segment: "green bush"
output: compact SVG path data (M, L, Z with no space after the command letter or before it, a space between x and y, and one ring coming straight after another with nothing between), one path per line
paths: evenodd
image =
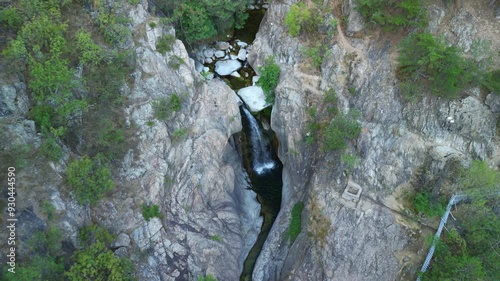
M257 83L257 85L261 86L263 90L266 97L266 102L270 103L274 103L274 91L279 81L280 73L280 69L279 65L274 62L274 57L268 57L265 61L264 65L258 68L259 73L260 77Z
M484 75L480 83L490 91L496 93L494 94L500 95L500 69L499 69L488 72Z
M156 217L160 218L161 216L160 210L158 205L152 205L150 206L146 204L142 204L141 209L142 207L142 214L144 218L146 221L150 221L150 219Z
M287 233L287 236L292 244L293 244L295 240L300 233L302 229L302 212L304 208L304 203L302 202L296 202L292 208L291 213L291 217L290 222Z
M92 159L86 156L79 160L75 160L69 164L66 172L68 185L74 193L79 203L84 204L88 203L93 204L97 203L102 196L108 191L114 188L114 183L111 177L111 173L107 165L104 157L100 154L98 154Z
M93 64L95 65L100 63L104 58L104 50L98 45L94 42L92 38L90 33L82 29L76 34L77 44L77 48L80 53L80 62L84 64L87 63Z
M416 193L412 199L413 206L415 210L418 214L423 214L429 217L439 217L443 215L445 211L446 207L446 203L444 200L440 200L435 198L433 199L430 193L425 191Z
M468 63L458 52L457 48L448 45L442 40L429 33L413 33L403 40L399 47L398 68L398 72L400 79L404 85L401 89L404 96L411 96L416 94L412 91L420 88L410 88L410 84L423 85L424 89L430 90L432 94L443 97L452 98L456 97L459 91L471 82L473 75L467 67Z
M156 44L156 47L158 52L163 54L172 50L173 45L175 41L175 36L174 36L170 34L166 34L168 35L164 35L159 38Z
M347 114L338 116L330 122L325 131L325 144L324 146L325 150L329 151L337 149L343 149L347 148L347 142L348 140L357 138L361 131L361 126L356 120L359 116L359 112L352 110Z
M17 9L11 6L6 8L2 10L0 10L0 23L1 25L5 25L14 30L19 30L22 26L23 20L21 15Z
M321 66L323 62L325 56L328 52L329 51L325 50L325 46L320 44L317 44L313 47L305 47L301 48L301 52L310 60L313 66L319 69Z
M426 8L421 0L357 0L357 8L361 15L371 24L375 24L390 28L413 27L425 27L427 23L427 15Z
M219 0L208 1L200 0L189 0L185 1L169 0L162 0L158 3L164 12L168 15L175 26L178 35L190 44L202 41L207 41L216 38L218 34L225 34L233 28L242 28L244 23L248 16L246 12L248 2L245 0L237 0L233 1Z
M325 92L324 100L324 104L328 112L331 116L332 117L336 116L338 114L338 110L337 106L338 100L335 90L332 88L331 88Z
M303 25L308 22L311 18L311 14L309 10L303 2L299 2L292 5L289 11L285 17L284 22L288 29L291 36L295 36L299 35Z
M159 120L164 121L169 119L173 113L180 110L182 106L182 102L180 96L174 93L174 94L169 95L171 96L167 99L163 98L163 99L156 100L151 103L154 115Z
M131 280L136 280L134 276L134 269L131 261L125 258L120 258L116 256L110 248L111 242L116 238L109 233L107 228L94 224L82 227L79 232L79 238L84 248L73 253L71 260L73 263L64 275L69 281L94 280L114 280L118 281Z
M342 161L345 165L345 170L350 171L360 163L360 159L355 155L347 154L349 153L343 153L341 159L342 157Z
M56 140L52 137L47 137L49 138L44 139L40 147L40 153L49 160L55 162L57 162L63 157L64 153L62 148L57 144Z

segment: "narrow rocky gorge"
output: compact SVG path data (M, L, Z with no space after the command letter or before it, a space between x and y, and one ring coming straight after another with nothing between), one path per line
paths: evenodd
M451 162L467 163L481 158L497 168L500 164L500 145L498 135L500 96L493 93L483 94L479 88L468 89L462 98L451 100L428 96L411 103L401 98L396 71L397 40L367 29L354 0L332 0L321 3L342 24L336 25L335 35L323 43L329 50L318 70L311 68L303 51L307 43L289 34L283 20L296 0L270 1L255 38L232 42L237 51L232 58L229 42L225 52L213 47L188 52L182 41L175 40L170 51L159 53L156 43L162 35L175 35L174 29L161 23L152 11L153 2L142 0L136 5L125 4L123 8L130 20L129 28L133 35L127 47L134 54L135 64L129 83L123 85L125 126L135 131L125 157L114 171L116 188L95 206L80 205L68 188L64 175L70 158L78 156L78 152L63 146L64 156L58 163L35 158L18 171L19 241L26 244L34 230L47 230L48 219L41 202L50 202L55 208L58 226L64 234L64 244L68 252L79 248L78 233L80 228L93 222L106 226L117 237L112 245L116 256L130 257L135 267L138 280L196 280L201 276L211 275L222 281L240 280L243 271L246 280L413 280L425 256L424 235L433 231L432 226L410 219L405 211L401 195L421 166L427 163L431 174L442 174ZM240 109L241 101L235 92L235 85L240 88L253 85L252 76L272 56L282 69L269 124L279 143L276 159L258 153L268 148L252 151L259 163L250 163L256 173L279 168L283 176L273 180L283 185L271 224L264 226L269 233L260 243L258 252L251 252L263 227L262 209L250 183L254 180L245 169L235 136L241 133L244 114L250 127L259 130L246 109ZM491 39L493 49L498 51L500 24L488 3L457 3L446 6L442 1L433 1L429 6L429 30L443 35L452 44L459 45L468 53L476 39ZM360 111L361 134L347 147L347 152L358 156L360 160L356 167L347 170L339 153L322 151L320 145L307 143L311 107L324 112L324 93L333 88L337 94L339 112L347 113L352 108ZM39 149L41 138L29 116L28 90L22 75L0 71L0 135L11 142L0 142L0 152L25 144ZM181 107L169 120L156 120L151 102L174 95L181 96ZM302 230L292 244L287 236L293 205L303 201ZM161 217L146 221L141 213L142 204L160 205ZM244 263L250 252L255 260L249 271ZM326 226L325 235L318 239L317 224ZM206 59L227 57L227 66ZM268 105L263 102L250 111L257 111ZM0 232L0 240L6 241L6 232ZM233 74L228 82L220 77Z

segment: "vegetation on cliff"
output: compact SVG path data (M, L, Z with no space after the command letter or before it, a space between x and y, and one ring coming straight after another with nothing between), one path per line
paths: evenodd
M166 13L170 20L176 28L178 36L190 44L203 41L212 40L221 34L225 34L233 28L242 28L244 23L248 16L246 12L248 1L242 0L231 1L217 0L213 1L195 0L184 0L180 1L174 0L161 0L156 2L162 11Z

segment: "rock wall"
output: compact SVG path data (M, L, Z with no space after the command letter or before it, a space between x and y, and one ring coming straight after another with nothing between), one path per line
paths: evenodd
M302 37L292 38L283 23L284 18L294 1L272 1L249 56L249 61L255 69L269 56L274 56L280 65L282 73L276 92L276 101L272 114L272 126L280 141L280 157L284 165L283 176L284 183L282 208L259 258L253 276L254 280L397 280L414 278L423 256L419 241L423 231L429 231L428 227L407 219L398 195L420 166L429 158L436 162L431 168L433 173L439 173L449 159L454 159L466 164L472 159L482 159L498 165L499 158L499 144L496 125L499 116L493 100L498 100L498 95L485 93L475 88L466 90L461 98L451 101L428 96L412 103L401 99L395 74L397 38L385 35L378 30L367 30L354 6L355 1L324 1L335 14L341 10L346 17L346 26L338 25L335 38L327 43L329 54L324 58L320 72L306 67L306 59L300 51L301 46L307 46ZM343 170L339 153L325 153L317 149L318 145L306 145L307 123L310 118L306 113L308 107L317 107L320 113L324 90L335 88L341 112L353 108L361 111L362 134L349 146L347 153L359 155L360 164L349 173ZM498 44L496 32L485 31L484 25L498 31L499 25L487 3L443 6L440 1L430 5L430 31L446 35L449 42L463 47L467 52L475 39L491 39L493 47ZM303 231L291 246L285 234L289 223L291 207L298 201L304 201L307 207L302 215ZM323 242L310 234L315 232L313 219L317 216L317 210L331 223ZM344 191L348 185L356 190L358 186L362 189L359 199ZM450 124L448 117L452 117L455 122Z
M130 257L136 266L138 280L195 280L200 276L211 274L221 280L238 280L244 260L260 230L259 208L255 193L247 189L246 175L232 143L232 135L242 130L236 94L220 79L206 81L199 75L182 42L177 39L169 52L163 54L156 52L156 42L161 35L174 33L173 29L163 28L158 19L147 12L148 1L142 1L137 5L124 5L123 9L129 16L133 39L128 48L135 52L136 67L132 75L133 82L123 86L122 94L127 97L123 113L126 117L126 126L133 129L135 145L127 153L115 176L116 188L96 206L79 206L65 185L64 174L66 166L74 152L65 147L65 158L59 163L29 163L25 169L19 169L19 210L25 217L26 225L20 227L21 236L25 236L24 243L29 239L29 233L45 229L47 220L40 205L45 200L53 204L58 215L58 224L73 247L78 247L77 233L81 226L93 222L107 226L118 238L113 245L116 255ZM25 84L18 78L2 77L0 94L2 98L0 105L2 136L17 140L11 144L33 143L35 148L40 146L40 137L36 132L34 122L26 119L28 104ZM155 99L168 98L173 94L180 95L183 107L166 121L156 120L151 104ZM162 217L145 221L141 213L141 204L155 204L160 206ZM10 148L8 143L2 143L2 150Z

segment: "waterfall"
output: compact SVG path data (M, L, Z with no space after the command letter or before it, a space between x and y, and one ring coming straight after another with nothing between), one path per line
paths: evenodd
M266 139L263 136L257 120L254 117L243 105L242 110L245 116L249 123L249 133L250 143L252 151L252 169L258 174L262 174L269 170L271 170L276 167L276 163L271 157L271 153L267 147L268 147Z

